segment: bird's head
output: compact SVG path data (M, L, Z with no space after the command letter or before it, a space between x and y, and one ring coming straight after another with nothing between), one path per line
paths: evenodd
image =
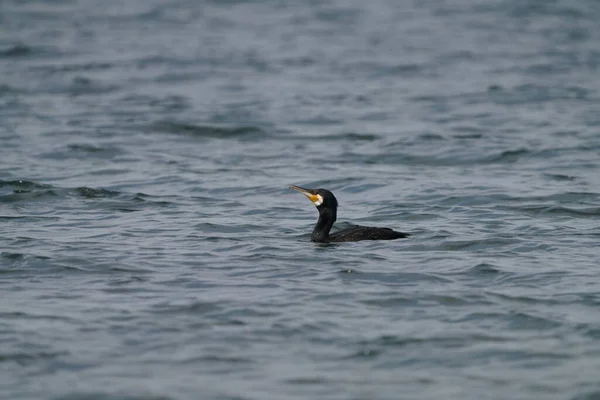
M326 209L336 210L338 205L337 200L331 191L324 189L308 189L302 188L291 184L290 188L299 192L303 194L316 206L319 211Z

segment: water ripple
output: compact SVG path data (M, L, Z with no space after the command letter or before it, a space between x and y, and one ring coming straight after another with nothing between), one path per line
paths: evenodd
M397 399L399 393L410 399L590 399L596 397L600 354L598 245L600 204L598 91L600 10L592 0L565 1L411 2L301 2L227 1L99 2L66 0L51 2L2 1L0 53L0 332L4 398L103 399ZM412 233L408 240L320 245L309 241L318 213L309 202L286 188L291 184L332 189L340 203L334 230L355 224L392 227Z

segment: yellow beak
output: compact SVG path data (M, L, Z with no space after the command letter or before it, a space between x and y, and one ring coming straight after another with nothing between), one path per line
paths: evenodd
M305 195L311 202L315 203L319 201L319 196L316 194L311 193L311 190L302 188L295 185L291 185L290 188L299 192Z

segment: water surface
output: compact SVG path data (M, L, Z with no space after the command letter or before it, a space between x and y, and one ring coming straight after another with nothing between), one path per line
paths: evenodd
M3 398L18 399L435 399L594 399L600 397L600 298L597 242L600 237L600 79L600 8L596 1L455 1L447 4L387 0L298 2L180 0L131 2L76 0L14 2L0 3L0 386ZM337 225L366 224L412 232L410 239L387 242L363 242L322 246L308 241L318 213L304 197L287 188L291 184L332 189L340 202Z

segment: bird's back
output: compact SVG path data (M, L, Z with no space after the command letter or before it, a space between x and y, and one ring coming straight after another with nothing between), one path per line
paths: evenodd
M355 226L329 235L328 242L348 242L366 240L391 240L408 237L409 234L401 232L395 231L389 228L370 227L360 226Z

